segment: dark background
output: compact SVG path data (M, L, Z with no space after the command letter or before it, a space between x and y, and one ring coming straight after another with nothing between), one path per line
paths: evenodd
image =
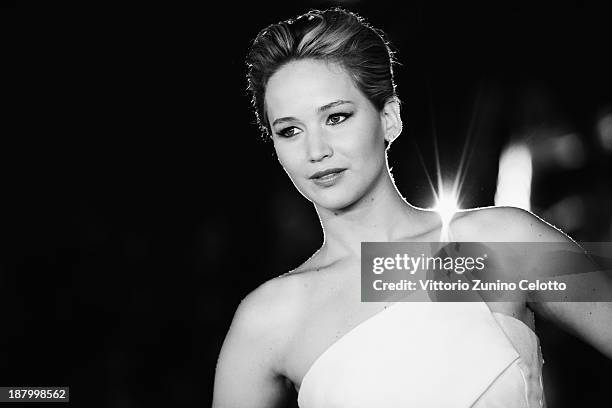
M527 140L535 149L532 210L581 241L611 241L612 229L610 175L612 153L598 142L597 121L612 108L605 10L577 2L493 2L477 5L363 0L348 2L225 3L192 9L170 10L168 6L136 10L4 11L0 17L3 75L1 100L3 197L0 272L1 362L0 385L70 385L72 405L96 407L210 406L216 359L238 301L264 281L296 267L318 248L322 237L313 208L295 190L274 157L272 145L259 136L246 91L244 57L251 41L262 27L310 9L339 4L362 14L375 26L386 31L401 64L396 70L399 95L403 102L404 133L391 149L390 162L399 190L412 204L430 207L434 202L425 171L435 174L434 135L438 141L444 175L454 176L465 143L471 153L462 198L463 209L493 204L499 154L509 140ZM612 377L612 364L596 351L540 319L537 323L545 360L545 386L549 407L602 406Z

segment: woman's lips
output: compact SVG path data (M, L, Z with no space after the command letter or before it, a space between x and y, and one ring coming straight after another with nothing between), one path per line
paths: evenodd
M329 187L333 185L341 178L343 174L346 169L332 169L321 172L315 173L311 178L315 184L324 187Z

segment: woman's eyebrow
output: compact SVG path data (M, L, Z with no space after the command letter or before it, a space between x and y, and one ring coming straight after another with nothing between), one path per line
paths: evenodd
M318 108L318 112L323 112L331 108L344 104L353 104L353 102L346 100L338 100L322 106Z
M280 123L296 121L298 121L298 119L294 117L280 117L282 118L275 119L272 124L272 126L274 126Z

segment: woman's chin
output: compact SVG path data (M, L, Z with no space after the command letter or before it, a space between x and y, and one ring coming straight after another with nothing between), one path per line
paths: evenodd
M310 200L314 203L316 207L330 211L341 211L346 209L350 207L355 201L354 197L348 197L345 193L344 195L334 194L325 195L325 196L321 194L315 197L311 197Z

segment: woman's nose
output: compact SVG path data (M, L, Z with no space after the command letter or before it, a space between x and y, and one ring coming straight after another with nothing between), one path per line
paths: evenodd
M326 136L323 131L316 131L310 132L307 136L307 152L310 162L318 162L322 160L327 157L331 157L333 154L333 150L331 146L328 142Z

